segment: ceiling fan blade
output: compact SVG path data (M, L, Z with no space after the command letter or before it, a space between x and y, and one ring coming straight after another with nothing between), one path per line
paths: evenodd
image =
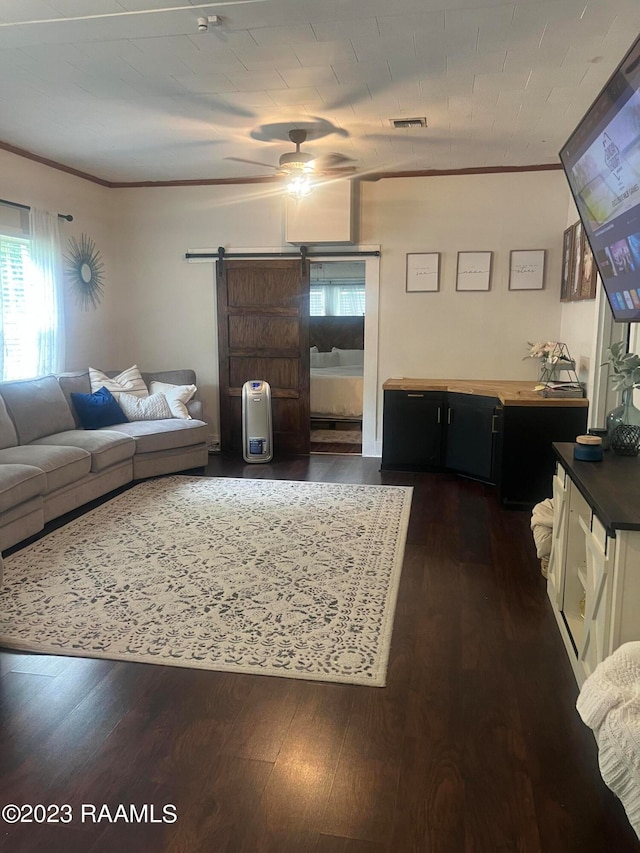
M233 157L230 156L223 159L227 160L261 166L262 166L279 171L279 166L275 166L275 165L243 158Z
M345 164L355 162L354 158L348 156L337 152L331 152L324 155L321 155L314 161L319 164L319 168L328 169L336 168Z

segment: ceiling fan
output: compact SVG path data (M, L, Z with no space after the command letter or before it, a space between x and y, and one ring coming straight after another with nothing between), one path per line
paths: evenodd
M354 161L348 156L335 152L317 157L310 153L301 151L300 146L307 140L308 132L304 129L291 129L288 134L290 140L295 146L295 151L286 152L280 156L277 166L265 162L236 157L230 157L224 158L232 161L267 167L274 170L276 174L287 178L287 184L290 192L298 196L306 195L311 187L311 176L330 175L338 173L351 173L355 171L355 167L344 165Z

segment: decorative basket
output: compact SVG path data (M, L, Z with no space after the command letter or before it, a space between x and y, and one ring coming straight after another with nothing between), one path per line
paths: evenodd
M616 454L626 456L637 456L640 448L640 426L627 424L620 424L615 429L612 436L610 445Z

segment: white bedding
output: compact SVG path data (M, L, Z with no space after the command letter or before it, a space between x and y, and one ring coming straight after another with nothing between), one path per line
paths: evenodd
M312 416L333 416L337 418L362 418L363 378L363 366L335 366L323 368L311 368L310 375L310 407Z

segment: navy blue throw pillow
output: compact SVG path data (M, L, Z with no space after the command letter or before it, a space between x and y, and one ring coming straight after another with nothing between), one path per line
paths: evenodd
M81 424L84 429L90 430L128 422L127 418L116 400L106 387L102 387L95 393L87 394L72 392L71 398Z

